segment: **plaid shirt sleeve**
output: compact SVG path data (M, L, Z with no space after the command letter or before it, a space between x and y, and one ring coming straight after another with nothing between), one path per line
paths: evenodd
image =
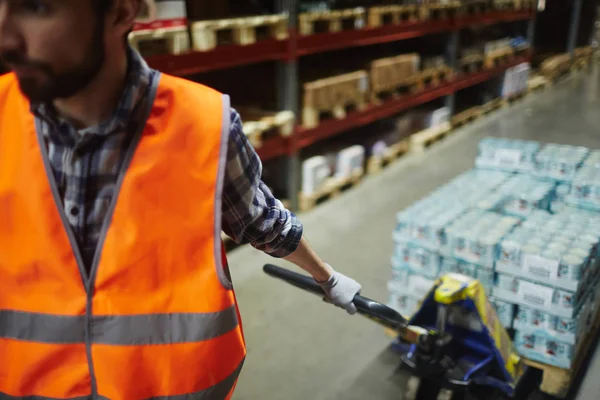
M242 121L238 112L232 108L226 168L225 172L222 201L222 221L223 231L238 244L250 244L255 248L277 258L282 258L294 252L300 241L303 231L303 226L296 216L284 207L280 200L275 198L270 190L261 179L262 171L262 163L243 131Z

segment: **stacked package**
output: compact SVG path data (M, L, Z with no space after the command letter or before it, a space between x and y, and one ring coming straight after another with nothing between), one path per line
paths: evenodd
M502 324L515 331L515 346L526 358L569 369L586 333L590 331L595 320L600 296L597 283L600 279L600 185L600 152L578 147L494 138L481 140L475 169L463 174L425 198L398 214L394 235L395 249L392 261L393 276L389 284L390 305L407 316L412 315L439 276L448 273L459 273L478 279L486 290Z
M509 178L509 174L501 172L472 170L463 174L397 215L397 225L394 234L395 250L392 258L393 274L388 286L390 296L389 305L405 315L412 315L442 270L460 272L483 281L487 279L491 289L491 265L488 263L479 268L477 264L486 264L484 260L466 256L468 252L452 251L457 238L447 235L448 228L455 228L453 232L457 236L463 233L460 229L462 222L479 218L468 213L490 192L494 190ZM489 225L485 226L485 220L481 220L477 229L488 231L491 224L496 224L496 220L488 220ZM487 240L498 240L503 235L498 231L491 231L492 235L482 237Z
M504 75L504 79L501 91L501 96L507 98L520 94L527 91L529 75L531 68L530 63L526 62L507 69Z
M589 327L578 323L581 310L588 301L595 306L595 295L598 278L598 267L596 260L600 235L600 215L591 215L576 209L566 209L558 214L537 213L529 218L502 241L500 253L495 268L497 274L493 294L495 298L516 305L516 313L512 326L516 330L515 343L521 354L532 359L565 368L570 367L576 345Z

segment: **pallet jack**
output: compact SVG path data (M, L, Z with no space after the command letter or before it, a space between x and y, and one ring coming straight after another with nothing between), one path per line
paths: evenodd
M418 309L408 320L395 310L381 303L360 295L355 296L354 301L358 313L387 328L397 332L399 340L407 344L408 350L401 355L401 367L411 373L404 398L408 400L489 400L526 399L537 390L526 377L528 370L514 348L508 333L499 321L494 309L490 303L480 282L469 277L457 274L448 274L437 279ZM318 296L325 297L322 289L312 278L268 263L263 268L265 273Z

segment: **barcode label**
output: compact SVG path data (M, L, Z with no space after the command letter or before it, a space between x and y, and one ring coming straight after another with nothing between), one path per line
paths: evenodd
M515 167L519 165L521 161L522 156L522 152L520 150L510 149L498 149L495 153L495 158L497 165L505 167Z
M528 304L534 307L540 307L547 308L551 306L554 292L553 288L546 287L528 282L524 281L520 281L518 295L523 303Z
M549 279L558 279L559 261L557 260L553 260L536 255L527 254L524 258L524 270L530 274L535 277Z

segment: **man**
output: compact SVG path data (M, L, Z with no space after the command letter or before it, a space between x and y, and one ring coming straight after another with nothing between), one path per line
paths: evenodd
M243 135L239 116L229 105L227 97L201 85L152 71L125 43L140 5L140 0L0 0L0 58L13 72L0 77L0 399L230 399L246 354L238 310L220 239L221 228L238 242L247 242L274 257L283 258L306 270L320 283L332 303L354 314L353 300L361 285L333 270L314 253L303 236L301 223L275 199L260 179L260 162Z

